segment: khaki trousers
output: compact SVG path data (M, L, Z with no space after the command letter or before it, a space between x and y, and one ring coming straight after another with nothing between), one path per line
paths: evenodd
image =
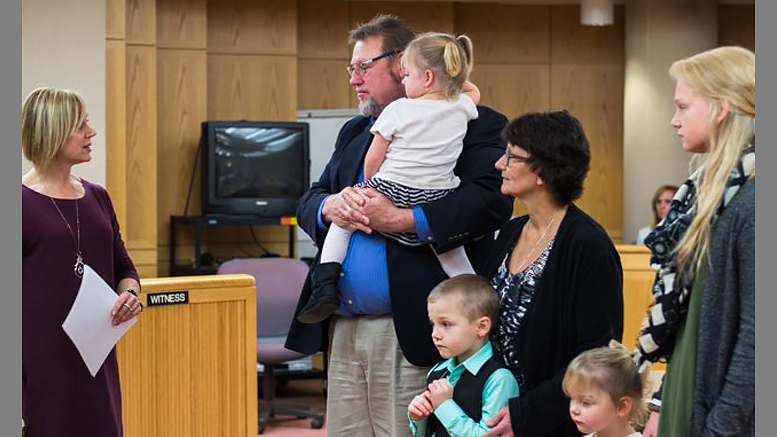
M328 437L356 436L361 437L411 437L407 412L410 401L424 390L426 373L430 368L411 365L403 356L396 337L392 315L383 316L335 317L330 326L330 350L329 355L326 429Z

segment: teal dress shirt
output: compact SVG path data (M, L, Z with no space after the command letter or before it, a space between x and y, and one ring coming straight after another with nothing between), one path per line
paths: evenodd
M465 414L461 408L453 399L449 399L440 404L434 412L440 422L452 437L466 437L482 435L491 429L485 424L499 411L508 405L508 399L519 396L519 389L517 381L509 370L505 368L499 368L487 380L483 389L482 400L483 398L481 419L478 423ZM488 341L481 349L462 363L457 364L457 358L455 357L439 363L430 369L429 373L446 368L450 372L447 377L454 389L463 372L467 371L475 375L487 360L493 356L492 344ZM424 437L427 419L425 418L417 422L409 417L411 430L414 437Z

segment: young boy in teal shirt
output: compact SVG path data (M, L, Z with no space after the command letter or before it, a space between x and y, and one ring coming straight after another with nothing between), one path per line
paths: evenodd
M507 405L509 399L518 396L519 390L516 378L494 356L488 334L498 319L499 303L497 294L484 278L471 274L463 274L443 281L434 288L427 299L429 317L432 324L432 339L440 354L446 360L435 365L427 375L428 389L414 398L408 408L411 430L415 437L461 437L478 436L491 430L485 424L501 409Z

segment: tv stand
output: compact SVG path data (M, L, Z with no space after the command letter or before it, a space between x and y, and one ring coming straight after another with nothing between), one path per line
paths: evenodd
M284 225L289 227L289 257L294 258L294 250L296 217L264 217L247 214L205 214L196 216L170 216L169 249L169 276L216 274L217 267L203 266L201 262L203 228L213 226L242 226L265 225ZM181 225L194 225L194 264L176 264L177 228Z

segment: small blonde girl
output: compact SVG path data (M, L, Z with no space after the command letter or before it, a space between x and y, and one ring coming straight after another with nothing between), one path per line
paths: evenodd
M643 397L646 386L648 367L644 365L644 370L640 373L631 354L618 342L611 340L609 347L599 347L584 352L577 356L568 366L562 382L564 393L570 397L570 415L580 432L586 433L586 437L638 437L642 435L635 430L635 426L641 429L647 415L647 410Z
M462 149L468 122L478 117L479 89L467 80L472 69L473 49L471 40L465 35L457 36L441 33L423 33L409 43L402 54L402 80L407 98L396 99L384 108L371 128L374 138L365 157L364 170L364 181L356 186L374 189L386 196L398 207L410 208L438 200L458 187L460 180L453 171ZM319 263L313 266L310 274L312 295L296 318L302 323L317 323L323 321L341 305L337 283L353 231L331 224L322 248ZM455 249L436 255L445 273L450 277L465 273L475 273L462 245ZM407 246L420 246L430 243L419 239L415 233L382 233L387 237Z

